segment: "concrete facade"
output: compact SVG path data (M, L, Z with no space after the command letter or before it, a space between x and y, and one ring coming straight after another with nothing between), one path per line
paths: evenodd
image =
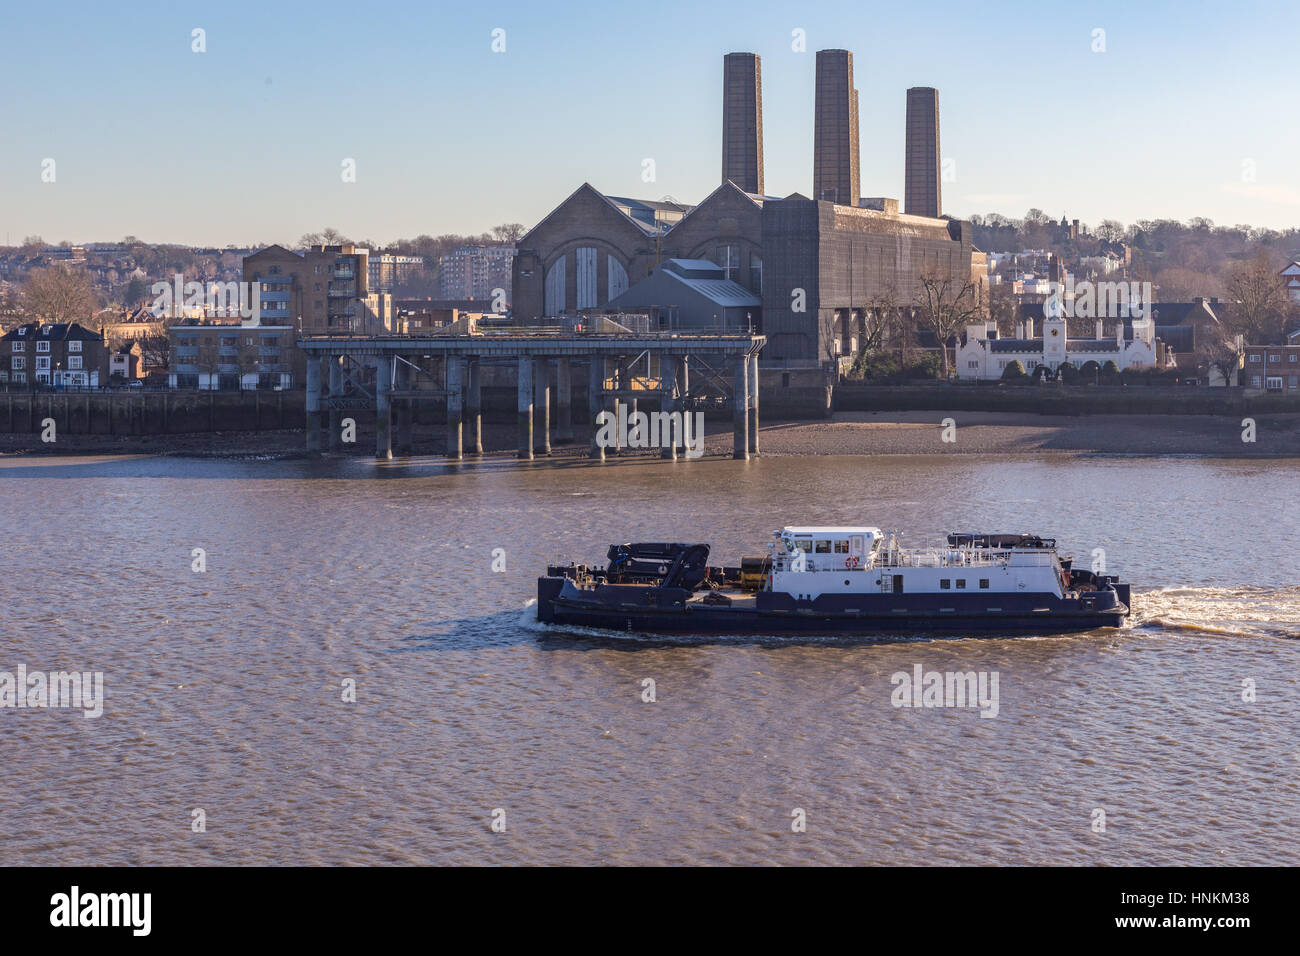
M731 53L724 56L722 152L722 182L732 181L744 192L761 195L764 191L761 70L760 56L750 53Z
M908 89L906 103L904 212L913 215L937 218L941 215L941 171L938 91L932 88L917 87Z
M813 198L855 206L860 198L860 165L857 91L854 87L853 54L846 50L820 50L816 56L816 80L814 130Z

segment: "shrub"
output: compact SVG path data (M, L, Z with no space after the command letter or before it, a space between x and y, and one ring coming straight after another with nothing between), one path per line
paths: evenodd
M1022 382L1028 377L1024 365L1018 360L1014 360L1005 367L1001 376L1001 380L1005 382Z

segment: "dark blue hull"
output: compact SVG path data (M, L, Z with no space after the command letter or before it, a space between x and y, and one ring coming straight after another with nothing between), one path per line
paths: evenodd
M762 592L750 599L726 605L701 603L681 588L606 585L590 589L564 588L564 578L545 577L538 581L538 620L549 623L637 633L693 635L835 635L868 637L925 632L991 636L1073 632L1120 626L1128 612L1128 585L1067 600L1048 595L1004 594L966 595L825 595L810 601L798 601L787 595Z

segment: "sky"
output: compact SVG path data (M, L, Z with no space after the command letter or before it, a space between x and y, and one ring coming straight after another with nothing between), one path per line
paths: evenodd
M1294 120L1294 6L1278 2L888 2L492 2L137 2L7 3L0 15L0 240L111 241L125 237L200 245L287 243L326 227L379 243L422 234L479 233L505 221L533 225L585 181L608 194L696 203L719 185L722 56L736 50L762 56L766 193L811 193L815 51L824 47L853 50L859 101L862 194L902 198L905 90L912 85L939 88L943 156L952 178L943 183L944 213L1022 215L1031 207L1085 221L1207 217L1217 223L1286 228L1300 222L1300 124Z

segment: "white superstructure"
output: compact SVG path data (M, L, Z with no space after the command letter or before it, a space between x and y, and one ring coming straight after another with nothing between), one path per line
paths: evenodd
M878 527L787 527L775 532L769 548L772 559L769 589L810 600L824 594L962 594L1029 593L1066 597L1066 575L1053 546L994 548L965 545L940 548L902 548L895 533L886 536Z

